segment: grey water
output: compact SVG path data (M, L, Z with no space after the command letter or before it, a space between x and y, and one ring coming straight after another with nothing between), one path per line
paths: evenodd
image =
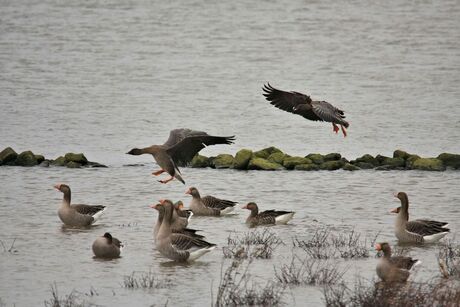
M172 265L155 250L151 232L157 214L147 206L163 198L190 202L183 185L175 181L163 186L150 174L156 167L150 157L135 157L124 154L132 147L163 143L172 128L187 127L219 135L237 135L234 146L215 146L202 150L202 154L233 153L242 148L259 149L273 145L292 155L338 152L350 159L366 153L390 155L397 148L425 156L436 156L442 152L460 152L460 21L459 1L282 1L214 1L117 1L0 1L0 148L11 146L17 151L29 150L53 158L68 152L82 152L91 160L109 165L108 169L88 169L0 167L0 239L7 250L14 240L14 253L0 248L0 302L10 306L38 306L51 297L50 285L57 284L60 296L77 290L87 302L104 306L147 306L151 305L192 306L210 305L220 279L227 236L248 232L244 222L248 211L240 210L230 218L193 218L190 226L201 230L218 248L191 265ZM412 203L411 217L448 221L452 230L451 239L458 238L460 226L460 173L452 170L440 173L412 171L306 172L288 171L266 172L183 168L184 180L204 193L241 202L256 201L262 209L294 210L297 214L289 225L269 228L287 243L277 248L272 259L253 261L249 274L262 284L274 277L274 267L290 262L292 237L309 238L321 226L358 231L363 237L378 234L378 240L397 244L393 231L393 218L387 211L399 204L391 193L406 190ZM274 108L260 94L265 81L280 89L300 91L344 109L350 124L348 138L333 134L330 124L309 121ZM101 220L91 229L75 230L64 229L56 213L62 195L51 187L59 181L71 185L74 203L104 204L109 208ZM121 258L111 261L93 260L90 244L107 230L127 244ZM134 272L149 272L172 281L171 288L143 290L123 288L123 277ZM439 277L436 261L438 245L410 247L409 254L424 261L414 280ZM320 286L289 287L283 303L300 306L324 304ZM359 276L369 280L375 278L375 253L370 245L371 258L343 261L348 282ZM93 288L98 294L87 295Z

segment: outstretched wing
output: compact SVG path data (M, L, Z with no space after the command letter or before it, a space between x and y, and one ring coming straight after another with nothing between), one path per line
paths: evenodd
M162 145L166 148L173 146L184 139L185 138L191 136L208 135L207 133L202 131L198 131L186 128L182 128L178 129L174 129L170 131L170 134L168 140Z
M207 146L211 145L222 144L232 144L235 138L234 136L225 137L205 135L199 135L197 136L190 136L185 138L173 146L166 150L173 160L177 165L183 165L189 163L193 158L199 151Z
M344 120L345 116L343 111L335 107L329 103L325 101L312 101L311 106L312 104L312 111L323 121L330 122L343 125L347 128L349 126L348 122Z

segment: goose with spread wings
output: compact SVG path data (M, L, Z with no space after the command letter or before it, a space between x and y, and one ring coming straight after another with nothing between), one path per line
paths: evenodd
M144 148L133 148L126 154L134 155L151 154L161 169L152 173L153 175L157 176L166 171L171 177L165 180L160 180L161 183L167 183L175 178L185 184L178 166L183 166L189 164L195 155L201 150L207 146L221 144L232 144L235 139L235 136L212 136L204 132L187 129L176 129L171 131L168 140L162 145L154 145Z
M340 125L344 137L347 136L346 128L348 128L349 124L345 119L344 111L339 109L325 101L314 101L309 96L302 93L292 91L288 92L276 89L267 83L263 88L265 98L274 106L280 109L291 113L300 115L309 120L331 122L333 126L333 130L336 134L340 128L336 125Z

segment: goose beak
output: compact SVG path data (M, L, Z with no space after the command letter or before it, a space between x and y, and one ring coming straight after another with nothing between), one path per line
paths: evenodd
M191 196L191 189L189 189L184 193L186 194L190 194Z
M380 244L378 243L376 244L375 245L375 249L378 251L382 250L382 248Z
M393 193L393 196L396 198L398 198L398 193L394 192L396 193Z
M58 190L60 189L60 184L55 184L53 187Z
M248 209L247 206L248 205L244 205L240 208L243 209Z
M399 213L400 209L400 207L396 208L395 208L389 211L391 213Z

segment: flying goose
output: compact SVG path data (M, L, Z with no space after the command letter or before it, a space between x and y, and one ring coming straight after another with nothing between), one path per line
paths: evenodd
M53 186L55 188L63 193L63 201L58 210L58 215L61 220L65 225L70 226L88 226L94 223L102 214L106 209L106 207L101 205L97 205L75 204L71 205L71 191L69 186L65 184L57 184Z
M393 195L401 201L401 206L390 211L392 213L397 213L395 224L395 235L400 242L411 243L431 243L439 241L442 238L449 233L448 223L422 219L409 221L409 215L408 211L409 207L409 202L407 194L403 191Z
M223 137L219 136L211 136L204 132L189 130L191 129L176 129L171 131L168 140L162 145L154 145L144 148L133 148L126 154L134 155L151 154L161 169L152 173L153 175L157 176L165 172L169 174L170 178L158 181L162 183L167 183L175 178L184 184L186 183L182 178L178 166L188 164L199 151L207 146L219 144L232 144L235 139L234 136Z
M292 219L295 212L289 211L267 210L259 213L258 207L256 203L251 202L241 208L243 209L247 209L251 211L249 216L245 222L252 227L260 225L265 225L286 224Z
M99 258L117 258L120 256L120 252L123 246L123 245L118 239L113 237L110 233L106 232L103 236L99 237L93 242L92 249L95 256Z
M349 124L345 119L344 112L325 101L314 101L309 96L302 93L292 91L288 92L276 89L267 83L263 88L265 98L274 106L282 110L302 116L307 119L315 121L322 121L331 122L333 126L333 130L336 134L339 130L337 123L341 127L344 137L348 136L345 128L348 128Z
M391 256L391 246L387 243L377 243L375 247L377 251L382 251L384 256L379 259L376 269L377 274L383 281L388 282L404 282L408 279L410 274L410 270L415 266L421 263L419 260L410 257L398 256Z
M198 189L194 187L190 187L184 194L189 194L193 197L189 207L192 211L194 215L199 216L219 216L228 214L232 212L234 208L237 203L232 201L220 199L212 196L201 197Z

